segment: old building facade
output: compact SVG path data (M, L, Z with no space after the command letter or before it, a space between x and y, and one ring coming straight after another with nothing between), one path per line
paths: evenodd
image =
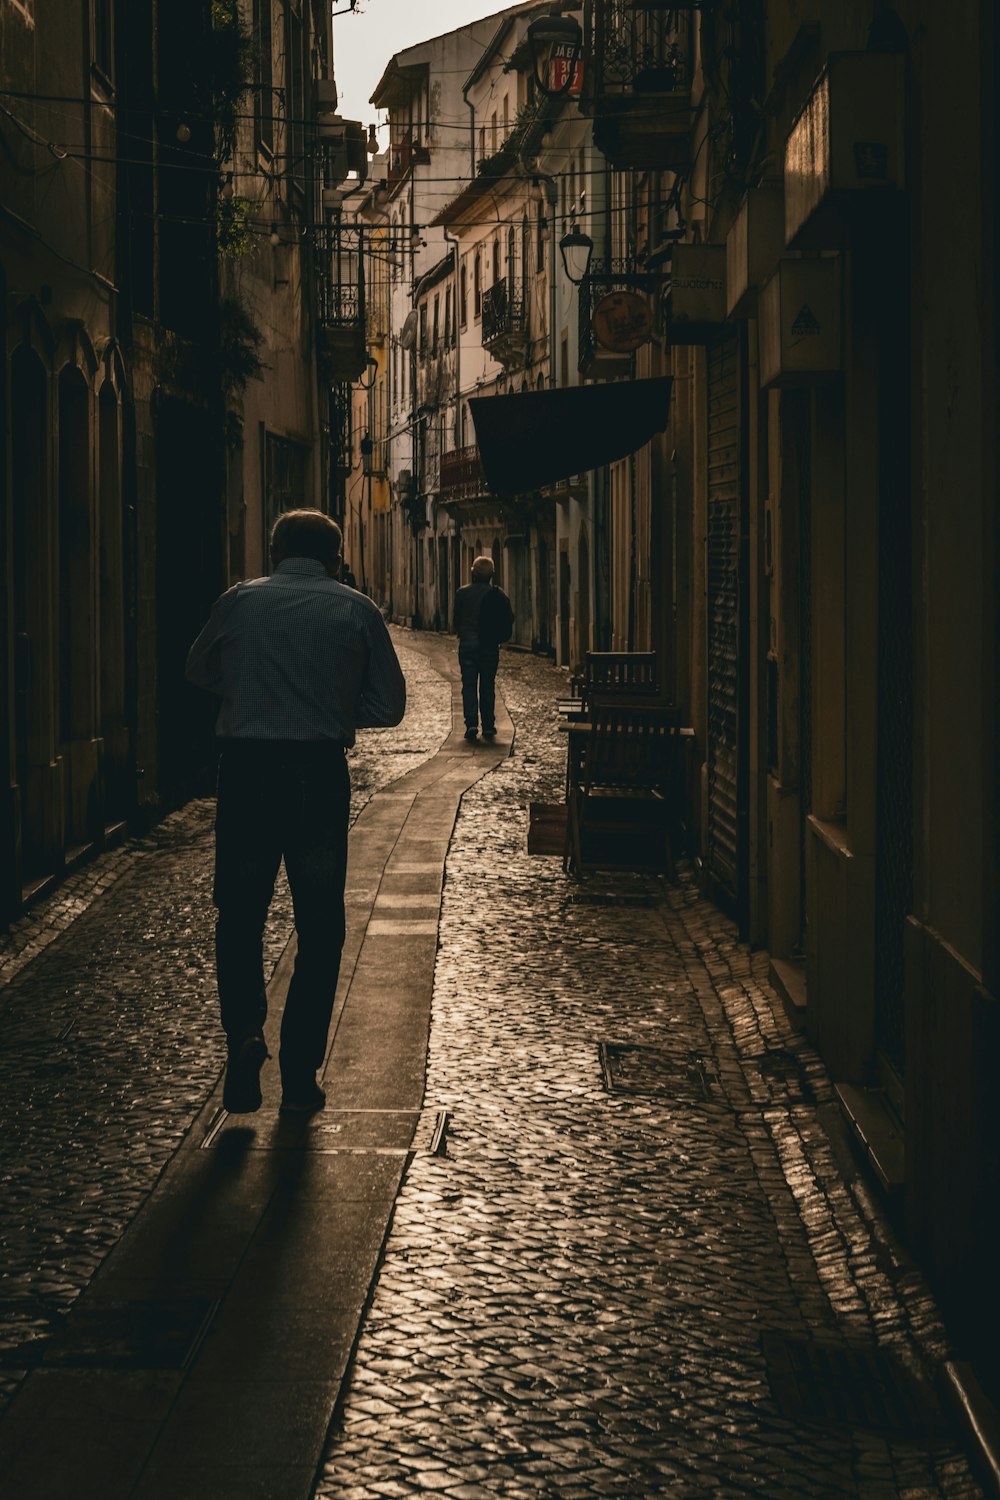
M288 503L329 503L331 397L335 376L349 382L357 365L329 371L321 361L324 319L339 337L342 310L325 301L336 242L323 193L363 173L364 145L336 114L330 16L316 0L183 0L171 5L92 0L82 7L17 2L0 8L3 158L0 264L4 302L2 515L5 569L2 674L5 719L0 917L3 921L88 855L206 784L211 773L214 708L183 680L184 657L214 598L232 581L264 571L268 524Z
M996 61L995 25L987 9L970 3L948 21L929 5L782 6L664 17L596 0L587 8L586 97L625 217L614 269L646 295L660 335L635 356L635 376L659 366L674 377L670 425L663 436L612 471L613 637L620 646L655 645L665 690L696 731L692 821L704 882L772 959L772 973L829 1061L846 1115L950 1305L968 1349L984 1354L996 1338L997 1301L986 1266L999 1151L989 1072L997 1041L996 586L995 422L996 309L989 69ZM962 224L942 261L934 223Z

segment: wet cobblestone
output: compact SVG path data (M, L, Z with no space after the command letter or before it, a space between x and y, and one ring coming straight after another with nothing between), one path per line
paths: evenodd
M764 957L748 955L727 920L699 898L690 878L675 889L645 877L566 882L558 861L526 857L527 803L561 798L564 745L552 722L558 674L539 660L505 652L500 685L518 731L514 756L465 795L446 871L425 1105L450 1112L446 1157L416 1156L408 1173L317 1495L339 1500L438 1494L451 1497L752 1496L974 1497L980 1493L955 1445L790 1418L773 1396L761 1335L767 1329L895 1351L918 1376L928 1375L947 1347L932 1301L865 1190L835 1150L837 1117L826 1072L767 990ZM601 1044L632 1067L630 1093L606 1087Z
M22 1378L17 1352L48 1333L91 1279L144 1200L214 1086L225 1058L214 985L214 913L211 903L213 801L196 800L151 831L83 869L13 926L0 942L0 1408ZM410 705L402 724L395 730L364 731L352 756L352 819L376 792L435 752L450 729L450 686L397 631L395 636L408 681ZM290 896L280 877L266 936L266 962L272 971L292 931Z

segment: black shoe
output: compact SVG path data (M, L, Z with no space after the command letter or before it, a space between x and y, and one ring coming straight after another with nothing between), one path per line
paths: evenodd
M497 732L495 728L483 730L483 736L484 740L493 741L496 737Z
M313 1079L308 1078L301 1082L292 1084L284 1083L281 1107L281 1113L310 1114L322 1110L326 1102L325 1090Z
M464 738L469 741L475 741L478 737L478 732L476 728L471 727L466 729Z
M245 1039L229 1056L224 1086L223 1103L225 1109L231 1113L249 1113L257 1111L261 1107L262 1099L259 1076L261 1067L269 1054L262 1034L256 1033Z

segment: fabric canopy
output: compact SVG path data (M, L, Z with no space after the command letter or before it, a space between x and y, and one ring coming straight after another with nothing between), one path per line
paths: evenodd
M667 425L672 377L654 378L470 399L469 404L476 432L481 461L490 490L497 496L529 492L614 461L636 451Z

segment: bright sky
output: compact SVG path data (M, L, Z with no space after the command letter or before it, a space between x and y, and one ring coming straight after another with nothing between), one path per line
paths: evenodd
M505 9L504 0L359 0L359 11L337 16L337 10L346 9L347 0L334 0L334 70L338 93L340 114L349 119L360 120L365 126L377 116L368 101L390 58L398 51Z

